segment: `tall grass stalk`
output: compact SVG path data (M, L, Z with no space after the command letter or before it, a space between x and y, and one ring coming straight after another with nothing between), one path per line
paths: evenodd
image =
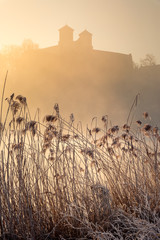
M91 129L87 128L86 135L81 128L75 126L73 115L68 122L61 117L58 105L55 105L53 114L45 116L44 121L40 121L38 113L32 121L26 99L22 95L12 96L8 100L8 109L6 115L3 119L1 131L0 162L0 231L1 239L33 239L37 240L52 239L154 239L160 239L160 136L158 128L146 123L147 119L134 123L132 118L132 126L125 125L108 127L108 120L107 116L102 117L102 127L99 127L96 118L92 122Z

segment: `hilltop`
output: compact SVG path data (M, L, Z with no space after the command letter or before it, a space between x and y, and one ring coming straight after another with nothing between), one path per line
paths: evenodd
M92 34L86 30L79 34L79 38L76 40L73 39L73 29L66 25L59 30L59 40L58 45L42 49L38 48L26 50L9 65L13 66L9 72L8 82L11 91L27 96L33 108L40 107L43 113L47 111L53 111L49 107L58 101L64 113L68 115L73 111L78 119L85 120L90 119L94 116L100 116L104 114L108 114L115 119L120 115L127 116L129 109L136 94L139 93L142 95L143 109L151 111L152 117L158 118L156 109L159 98L158 92L160 87L157 86L160 76L160 65L141 67L137 69L134 68L131 54L127 54L97 50L92 47ZM4 62L3 56L0 63Z

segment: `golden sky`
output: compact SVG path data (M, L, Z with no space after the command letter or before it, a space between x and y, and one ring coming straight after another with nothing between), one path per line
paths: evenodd
M147 53L152 54L156 57L156 62L160 64L160 0L0 0L0 47L6 45L15 44L20 45L24 40L29 38L38 43L40 47L46 47L58 44L58 29L67 24L71 26L74 30L74 39L78 38L78 34L85 29L89 30L93 35L93 47L97 49L116 52L126 53L128 54L132 52L133 60L137 62L142 58L144 58Z

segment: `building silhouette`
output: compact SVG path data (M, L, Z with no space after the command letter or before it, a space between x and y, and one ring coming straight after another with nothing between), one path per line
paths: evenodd
M92 45L92 34L86 30L85 30L79 34L79 39L75 41L73 39L73 34L74 30L70 27L67 25L65 25L65 26L59 29L59 47L68 48L77 48L82 47L80 48L85 48L85 50L89 50L93 48Z
M77 72L81 71L82 73L86 74L86 70L92 69L93 73L95 70L98 75L99 72L99 78L103 74L106 79L113 78L119 79L121 78L128 78L128 74L132 73L133 67L132 54L127 54L105 51L97 50L93 48L92 41L92 34L86 30L85 30L79 34L79 38L75 41L73 36L74 30L70 26L66 25L59 29L59 40L58 45L49 47L47 48L39 49L39 58L41 54L45 60L50 65L56 58L59 63L61 69L64 66L68 65L68 68L72 67Z
M97 50L92 46L92 35L89 31L85 30L80 33L78 39L74 39L74 31L70 26L66 25L59 29L59 40L57 45L44 48L36 49L24 52L22 56L14 62L14 71L10 75L10 79L13 84L11 88L13 92L16 85L16 92L18 88L20 93L25 96L30 96L32 93L32 99L35 106L37 106L40 98L43 111L53 103L58 102L63 108L66 113L74 112L78 116L84 119L89 108L90 116L102 114L107 112L115 98L120 99L121 89L125 92L125 95L130 94L130 88L133 75L133 69L132 54L127 54Z
M90 119L94 116L101 116L105 114L111 115L111 120L115 115L115 120L124 114L121 112L129 111L132 100L138 93L143 94L145 105L144 110L149 112L153 116L158 116L158 120L160 115L157 111L159 100L159 93L160 65L142 67L137 69L133 67L132 55L114 52L97 50L92 44L92 34L86 30L82 31L79 35L78 39L74 39L74 30L69 26L66 25L59 29L59 40L57 45L44 48L34 49L28 49L21 55L16 58L11 59L12 68L10 68L8 81L11 91L8 96L14 92L19 93L31 99L33 108L40 107L44 113L56 102L60 104L63 113L69 114L72 112L76 114L78 119ZM2 70L5 69L5 61L9 61L2 55L0 55L0 65Z

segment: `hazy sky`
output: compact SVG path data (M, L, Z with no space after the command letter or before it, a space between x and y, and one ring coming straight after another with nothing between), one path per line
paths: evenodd
M152 54L156 57L157 63L160 63L160 0L0 0L0 46L14 44L21 44L23 40L29 38L38 43L40 47L45 47L55 45L58 43L58 29L66 24L70 25L74 30L74 39L78 39L78 34L85 29L89 30L93 35L93 46L95 49L132 54L134 61L138 62L140 58L144 58L147 53Z

